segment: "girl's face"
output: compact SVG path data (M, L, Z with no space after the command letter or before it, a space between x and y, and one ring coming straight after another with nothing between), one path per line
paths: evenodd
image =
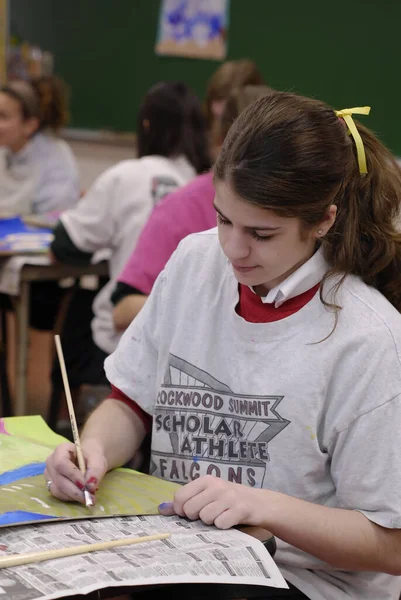
M336 214L336 206L330 206L323 222L306 231L302 230L299 219L279 216L271 210L253 205L237 196L226 182L215 182L216 193L214 205L217 213L219 240L224 253L231 263L237 280L243 284L253 287L256 293L263 296L283 281L311 257L315 250L317 240L326 234L334 222Z
M23 148L38 128L38 119L34 117L24 120L22 114L20 102L6 93L0 91L0 146L7 147L13 152L17 152Z

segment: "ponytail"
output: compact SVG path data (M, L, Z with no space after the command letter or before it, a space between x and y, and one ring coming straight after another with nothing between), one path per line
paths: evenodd
M367 175L361 175L358 168L355 147L350 155L345 178L333 203L338 206L337 219L323 241L325 256L332 267L326 278L334 273L350 273L360 276L365 283L375 287L394 305L397 310L401 311L401 228L400 216L401 196L401 169L392 155L367 128L358 123L357 128L362 138L367 160Z

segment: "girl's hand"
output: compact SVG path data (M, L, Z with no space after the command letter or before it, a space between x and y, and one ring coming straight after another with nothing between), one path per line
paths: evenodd
M64 501L75 501L85 504L84 491L86 488L92 495L95 501L94 495L107 470L107 462L99 446L94 442L88 442L82 447L87 469L84 477L77 466L76 450L75 445L71 443L64 443L57 447L54 451L48 458L46 462L46 467L44 475L46 483L50 493L57 498Z
M266 507L265 490L250 488L240 484L228 482L210 475L197 479L184 486L175 494L174 501L169 503L164 503L159 506L159 512L163 515L171 515L176 514L182 517L186 517L192 520L201 519L204 523L209 525L213 524L220 529L227 529L239 524L243 525L264 526Z

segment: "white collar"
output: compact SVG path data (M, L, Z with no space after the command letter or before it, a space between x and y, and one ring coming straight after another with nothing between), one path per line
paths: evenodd
M267 295L261 298L263 303L275 304L275 308L280 307L284 302L307 291L319 283L330 267L326 260L325 260L322 247L320 247L309 260L282 282L269 291Z

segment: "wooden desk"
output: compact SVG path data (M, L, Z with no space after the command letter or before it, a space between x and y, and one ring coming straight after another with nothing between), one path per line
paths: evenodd
M29 318L30 286L32 282L41 281L47 281L51 280L56 281L71 277L74 278L79 278L85 275L89 275L108 276L108 266L107 262L102 262L97 264L84 266L75 266L63 264L37 265L27 264L22 267L20 278L20 294L14 298L16 314L16 379L15 412L15 416L21 416L26 414L27 406L27 392L26 388L27 366L27 357L29 326Z

